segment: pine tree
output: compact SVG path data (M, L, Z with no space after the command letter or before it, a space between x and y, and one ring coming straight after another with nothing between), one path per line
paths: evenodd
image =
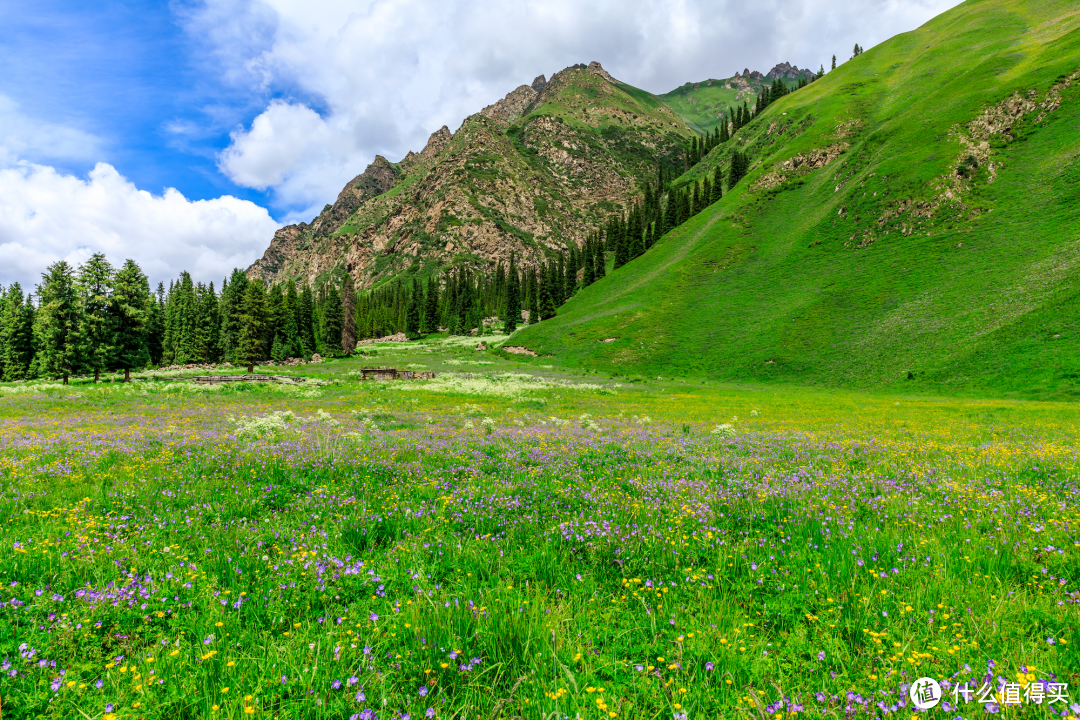
M339 355L343 350L342 335L344 318L342 298L336 286L331 284L323 304L322 321L322 342L328 353Z
M595 244L594 271L595 279L598 280L606 276L606 259L602 237Z
M256 280L248 283L241 299L238 321L238 343L236 352L237 360L241 363L247 365L247 372L252 374L255 363L263 359L265 353L263 340L266 311L265 294L261 282Z
M129 258L114 277L110 307L111 325L115 331L112 340L115 366L124 370L124 382L130 381L130 369L144 367L151 361L147 343L151 304L151 298L148 281L138 265Z
M42 373L54 377L62 377L66 386L70 377L81 364L81 352L84 344L80 334L82 324L80 316L80 304L74 274L70 266L64 261L58 261L48 267L38 292L41 302L41 308L37 320L37 345L40 353L39 366Z
M284 346L285 358L296 357L303 354L300 345L300 335L297 318L300 300L296 290L295 281L291 280L287 284L284 299L284 313L281 333Z
M219 348L219 355L226 361L231 363L238 362L237 353L239 334L239 319L241 312L240 306L248 283L248 279L242 270L234 269L228 281L224 284L221 292L219 313L220 317Z
M309 359L315 353L317 345L315 334L315 304L312 289L306 284L300 294L297 316L297 327L301 346L299 350L305 360Z
M596 279L594 265L594 253L592 247L592 241L588 240L585 245L583 259L584 266L582 284L582 288L587 287L593 283Z
M831 66L831 70L835 70L836 68L836 56L834 53L832 56Z
M504 331L508 334L514 333L521 318L520 282L514 254L512 253L507 277L506 300L502 319L504 324Z
M544 276L539 288L539 306L538 311L540 320L546 320L555 316L556 312L556 308L552 292L552 287L554 280L554 273L553 268L549 264L544 272Z
M405 332L411 338L418 337L421 327L421 307L423 304L423 292L419 278L414 278L412 284L412 289L409 297L406 316L406 325Z
M356 347L357 337L355 315L356 294L354 282L350 272L346 272L342 293L342 306L343 320L341 344L345 355L350 355ZM417 309L416 327L411 331L415 334L419 328L419 314Z
M27 378L34 353L33 340L33 307L30 296L24 299L21 287L17 281L7 289L0 301L0 379L7 382L22 380Z
M538 275L537 267L529 270L527 275L529 290L529 325L535 324L540 321L540 305Z
M729 171L728 184L729 190L737 184L747 173L749 169L749 157L744 153L735 150L732 155Z
M151 300L147 330L148 336L147 341L151 364L160 365L162 360L164 333L164 323L165 295L163 283L159 282L156 293L151 296Z
M110 311L110 297L112 280L115 272L103 253L96 253L80 266L76 278L76 283L79 293L81 329L79 334L85 344L81 354L85 370L93 370L95 383L99 381L101 371L107 369L112 363L112 317Z
M714 171L711 189L712 189L712 194L710 198L710 204L717 202L722 198L722 171L720 166L717 166Z

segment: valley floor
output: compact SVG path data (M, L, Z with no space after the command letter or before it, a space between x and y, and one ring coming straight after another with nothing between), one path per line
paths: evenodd
M570 376L536 366L525 375L462 344L452 364L425 358L421 347L293 370L327 381L318 387L242 384L208 387L166 382L0 386L0 523L5 560L0 566L0 693L4 717L210 718L673 718L912 715L909 685L923 675L941 681L950 718L999 711L1015 685L1025 712L1080 716L1080 549L1076 444L1080 407L1073 403L922 398L771 388L742 389L668 381L620 384L608 378ZM355 372L361 364L453 370L430 381L361 382ZM953 694L965 682L985 696Z

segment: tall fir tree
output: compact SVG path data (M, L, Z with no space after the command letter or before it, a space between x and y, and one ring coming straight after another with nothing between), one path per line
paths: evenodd
M38 365L43 375L62 378L65 385L69 384L69 378L81 364L81 353L85 343L80 336L81 322L78 292L73 271L66 261L58 261L47 268L38 292L41 306L37 318L36 344L38 349Z
M130 381L130 370L144 367L151 361L148 345L148 330L151 317L151 297L148 280L134 260L128 259L114 277L110 309L114 331L113 341L115 366L124 371L124 382Z
M322 340L324 348L335 356L343 354L342 335L344 319L341 295L336 287L331 283L323 304L322 317Z
M594 253L592 249L592 239L586 241L583 254L583 260L584 266L583 270L582 287L587 287L595 281L594 258Z
M342 311L343 315L342 336L341 342L344 354L348 356L355 349L357 337L355 317L356 292L354 282L350 272L346 272L342 293Z
M300 334L297 319L300 300L296 290L295 281L291 280L286 285L284 297L284 313L282 321L282 334L286 358L302 356Z
M552 291L552 286L554 283L555 273L550 263L542 270L543 276L539 286L539 306L538 310L540 320L546 320L555 316L556 312L556 307Z
M412 288L408 301L405 332L411 338L418 337L421 329L421 310L423 303L423 291L419 279L414 277L412 284Z
M430 276L427 282L427 288L424 300L424 312L422 319L421 332L425 334L436 332L438 328L437 317L438 319L438 286L437 281L434 276Z
M535 267L529 269L527 276L529 289L529 325L535 324L540 321L540 304L538 274L538 269Z
M317 326L315 320L315 305L313 292L310 286L305 285L300 294L297 315L297 326L301 346L299 351L305 360L310 359L315 352L317 347L315 332Z
M99 381L101 372L112 365L113 353L112 343L113 335L112 323L113 319L110 309L111 286L115 272L103 253L95 253L86 262L81 264L76 275L76 281L81 305L79 315L82 325L79 334L85 345L81 354L85 371L93 371L95 384Z
M150 363L154 365L160 365L162 360L164 333L164 324L165 294L163 282L159 282L156 293L152 295L147 329L148 337L147 341Z
M3 381L10 382L26 379L34 356L33 335L33 324L34 310L31 297L24 298L20 283L14 282L3 294L0 304L0 377Z
M601 236L594 244L594 269L595 279L598 280L606 276L606 260L604 242Z
M264 337L264 326L266 322L266 302L264 290L261 281L255 280L248 283L240 302L240 314L238 318L238 343L236 351L237 360L242 364L247 366L247 373L254 372L254 364L265 358Z
M515 256L512 252L508 273L507 272L506 301L502 318L504 325L504 330L507 334L511 334L517 329L517 325L521 322L521 312L520 281Z
M237 352L239 337L239 319L242 311L241 306L246 288L249 281L244 272L238 269L234 269L226 283L224 283L220 299L220 310L219 355L226 361L233 363L238 362Z

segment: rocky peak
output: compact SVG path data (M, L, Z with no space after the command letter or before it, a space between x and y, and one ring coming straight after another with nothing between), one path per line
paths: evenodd
M613 83L618 82L605 70L604 70L599 62L594 61L589 64L587 69L603 78L609 82Z
M421 157L426 160L433 158L451 141L453 136L445 124L437 131L431 134L425 147L421 153Z
M388 191L398 179L398 170L383 156L377 154L374 160L363 173L357 176L345 186L333 204L327 205L317 218L312 222L312 232L319 234L329 234L342 225L351 213L365 201ZM415 154L411 153L405 158L411 162L415 158Z
M545 75L541 74L533 80L531 85L532 89L538 93L542 91L546 85L547 81Z
M484 108L480 113L502 124L509 125L521 117L537 96L537 91L527 85L521 85L501 100Z
M776 65L765 76L770 79L776 79L781 78L788 79L811 78L816 74L811 70L807 69L800 70L797 66L784 62Z

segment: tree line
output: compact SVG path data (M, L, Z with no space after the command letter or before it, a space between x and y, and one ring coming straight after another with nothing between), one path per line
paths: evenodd
M350 354L359 340L403 333L412 337L437 332L484 335L486 318L500 318L508 333L524 322L535 323L552 317L575 292L606 276L608 259L615 270L643 254L663 235L722 198L724 175L719 165L711 176L678 188L662 166L639 198L615 212L578 247L575 243L527 268L519 267L514 257L487 274L460 265L437 277L398 279L372 290L358 293L347 271L340 282L328 278L316 288L290 281L267 286L236 268L217 291L213 283L194 282L188 272L152 291L144 272L130 258L117 270L99 253L75 268L63 260L49 266L33 293L25 294L18 282L0 290L0 380L9 381L43 377L62 378L66 385L69 376L123 371L126 380L134 368L225 362L253 367L259 361ZM717 129L693 139L686 149L687 168L692 167L778 98L792 91L779 79L759 97L753 113L744 101ZM749 172L750 159L745 153L734 150L726 173L727 187L732 188Z

